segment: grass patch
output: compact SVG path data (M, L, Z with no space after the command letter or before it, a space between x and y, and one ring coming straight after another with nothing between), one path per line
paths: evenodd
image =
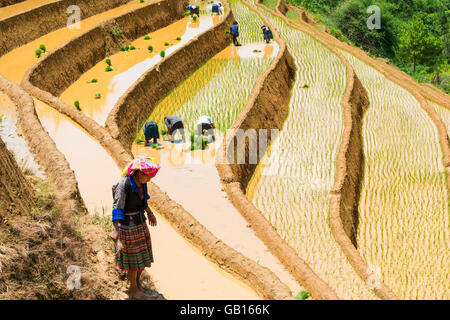
M105 69L106 72L109 72L113 70L111 67L111 66L108 65Z
M296 297L297 300L306 300L310 297L310 293L307 291L302 291L304 290L300 291L299 291Z
M74 100L74 106L78 109L76 110L81 111L80 104L80 103L77 99L75 102Z
M146 48L151 52L153 52L154 48L153 50L153 45L152 47L151 45Z
M112 64L111 60L109 58L105 60L106 64L109 66L113 65Z
M98 79L94 78L92 79L87 83L97 83L98 81Z
M41 49L36 49L35 52L35 56L38 58L40 58L42 53L43 53Z
M145 35L144 40L149 40L152 38L148 36L146 36Z
M166 43L165 41L164 46L169 46L170 45L167 41Z
M180 41L181 39L181 37L178 37L174 40Z
M165 56L165 51L163 50L160 52L160 55L163 59Z

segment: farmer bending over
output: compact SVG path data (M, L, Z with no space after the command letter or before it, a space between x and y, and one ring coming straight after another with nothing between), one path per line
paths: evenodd
M176 116L172 115L173 116L165 117L164 120L165 124L168 130L168 133L171 137L171 142L174 142L174 137L177 130L182 136L183 143L186 141L185 136L184 126L182 120Z
M223 14L223 7L222 3L218 1L219 2L215 2L212 6L212 14L217 13L218 15Z
M268 27L264 25L261 28L263 32L264 37L264 41L265 39L266 43L270 43L271 39L273 39L273 35L272 32L269 27Z
M157 123L153 121L149 121L145 123L142 128L144 132L145 138L145 145L148 145L150 140L153 139L153 144L158 144L157 140L160 138L158 128Z
M212 120L209 116L205 115L199 118L197 123L198 131L198 136L201 136L205 134L205 130L208 135L212 135L213 142L215 141L215 137L214 132L215 126Z
M190 12L191 17L193 14L197 14L198 17L199 15L199 6L195 5L189 5L187 8Z

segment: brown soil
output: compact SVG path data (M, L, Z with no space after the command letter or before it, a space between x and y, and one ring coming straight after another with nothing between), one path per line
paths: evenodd
M101 23L48 54L33 68L29 76L31 82L38 84L40 88L58 96L74 82L85 72L110 55L119 51L121 45L128 44L130 39L134 39L166 26L183 17L184 3L176 0L161 0L146 6L136 9L120 16Z
M270 223L266 220L262 214L245 196L244 191L257 165L245 164L223 164L227 153L235 135L228 135L224 141L221 157L217 167L219 174L231 201L252 227L256 234L294 277L316 299L339 299L330 287L313 272L306 262L301 259L297 254L279 235ZM242 1L250 8L258 13L267 25L273 30L275 39L280 47L279 54L269 69L260 79L247 105L231 129L241 129L246 130L253 127L258 133L260 128L280 128L288 113L288 104L290 96L290 90L295 74L295 67L293 59L286 49L286 45L275 29L259 10L256 10L245 1ZM248 162L248 141L245 143L246 164ZM233 146L235 155L237 146Z
M106 127L114 138L118 139L128 152L131 152L131 146L135 138L135 134L139 129L141 124L153 110L156 105L167 93L178 85L189 75L201 65L228 46L230 42L230 38L225 32L232 23L234 18L230 9L222 21L209 30L204 32L150 69L143 75L127 91L117 103L109 115L106 123Z
M114 255L113 245L108 239L108 230L100 224L92 223L91 218L85 214L86 210L78 189L76 178L68 163L39 121L32 98L15 84L0 76L0 90L8 95L15 104L17 108L19 126L30 149L51 183L49 191L42 195L38 192L30 191L38 194L38 199L30 198L26 183L14 160L9 158L0 146L0 166L8 170L4 174L14 174L14 178L7 175L7 181L1 184L1 207L7 210L1 212L0 236L6 234L6 240L0 239L0 265L3 269L0 284L0 297L7 299L124 299L128 297L126 290L127 284L124 273L115 268L109 261ZM81 290L68 291L65 282L68 276L65 271L70 264L82 267ZM154 285L147 275L143 280L150 292L154 294ZM161 295L156 294L156 299L160 299ZM0 178L5 177L2 170ZM35 209L30 214L29 208Z
M67 20L69 16L66 11L69 6L76 5L80 7L81 15L83 19L122 5L131 1L129 0L100 0L96 1L84 0L61 0L44 5L4 19L0 20L0 56L24 44L40 37L50 32L60 28L66 26Z
M187 240L195 247L199 249L205 257L255 290L262 297L266 299L293 299L290 291L269 269L262 267L225 244L211 233L183 208L169 197L157 186L151 182L147 185L152 196L149 203L152 208L160 214ZM133 159L131 152L131 145L134 139L134 118L143 105L128 109L128 114L121 114L121 121L126 119L131 123L124 126L130 136L122 136L131 142L124 147L116 138L115 140L107 130L81 112L66 104L50 93L41 89L41 86L46 87L47 77L36 74L36 79L42 79L37 83L33 83L29 77L37 70L44 59L32 67L24 77L21 86L31 94L67 116L83 128L106 149L120 169ZM223 3L228 13L225 18L225 22L217 24L213 29L202 34L177 51L141 77L140 81L151 72L160 72L157 70L167 70L166 74L161 72L167 78L166 82L174 85L181 80L180 73L185 77L189 74L185 72L178 73L171 70L176 64L188 59L198 59L197 52L202 52L205 57L213 56L221 50L224 42L229 43L229 39L223 36L232 19L231 10L227 2ZM139 96L148 95L148 91L140 90L138 95L132 98L139 100ZM162 90L161 98L168 92L169 88L163 86L158 93ZM57 49L44 58L49 60ZM51 63L52 68L59 68L58 63ZM151 80L150 85L156 85L157 81ZM126 93L138 87L136 85ZM171 57L178 57L178 59L168 59ZM50 73L57 71L45 70ZM217 38L215 42L210 41ZM133 126L133 130L128 129Z
M0 8L3 7L11 5L24 1L25 0L3 0L1 1L0 2Z

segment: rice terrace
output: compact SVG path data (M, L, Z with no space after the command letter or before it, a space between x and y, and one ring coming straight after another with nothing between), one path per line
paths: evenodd
M446 0L93 0L0 0L0 300L446 300L450 299L450 227L449 223L450 143L450 2ZM182 308L182 314L212 315L214 310L192 304Z

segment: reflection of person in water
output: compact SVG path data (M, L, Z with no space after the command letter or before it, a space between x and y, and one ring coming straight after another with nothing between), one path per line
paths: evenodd
M274 48L272 44L266 44L264 48L264 58L270 58L272 56Z

